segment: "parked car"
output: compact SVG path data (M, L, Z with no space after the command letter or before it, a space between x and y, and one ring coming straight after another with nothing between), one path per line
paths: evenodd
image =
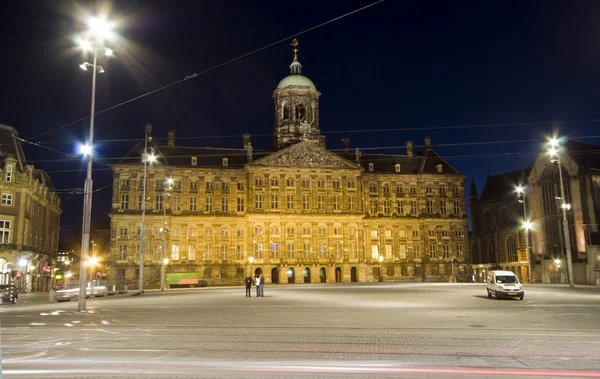
M487 292L488 298L491 298L493 294L498 299L505 297L518 297L522 301L524 297L524 290L516 275L512 272L508 271L489 271L487 277Z
M3 284L1 285L0 286L0 303L10 303L14 304L18 302L18 288L16 285L10 284Z

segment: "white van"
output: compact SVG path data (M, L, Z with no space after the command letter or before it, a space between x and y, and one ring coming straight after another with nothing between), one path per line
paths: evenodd
M489 271L487 277L487 292L488 298L491 298L493 294L498 300L502 297L519 297L522 301L524 297L524 289L514 273L509 271Z

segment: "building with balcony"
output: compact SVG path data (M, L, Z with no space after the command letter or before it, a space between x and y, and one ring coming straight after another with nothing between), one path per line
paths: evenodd
M264 274L267 283L296 283L466 280L470 275L470 259L466 237L467 227L464 186L464 177L433 151L430 139L426 138L420 152L408 141L404 155L366 154L357 149L351 151L348 139L343 139L340 152L325 149L325 138L321 133L319 98L321 94L312 81L302 74L302 67L296 56L290 67L290 75L284 78L273 92L275 125L273 151L254 151L249 134L243 135L241 147L228 149L176 146L175 131L168 131L167 146L156 146L160 162L148 166L146 200L143 196L143 163L132 163L144 153L142 144L122 163L112 166L114 172L111 223L110 261L107 265L109 279L136 285L138 279L142 205L146 202L146 219L144 277L146 286L159 287L162 257L168 257L167 273L192 273L210 285L241 284L245 275ZM172 178L172 184L166 185L166 178Z
M27 164L17 131L11 126L0 124L0 195L0 283L10 283L12 274L18 278L18 283L22 289L33 290L48 290L50 283L49 259L55 260L57 256L61 208L61 200L54 191L50 178L45 172Z

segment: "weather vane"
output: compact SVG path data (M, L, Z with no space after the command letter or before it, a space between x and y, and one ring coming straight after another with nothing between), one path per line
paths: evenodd
M299 43L297 39L293 39L290 45L291 46L293 47L294 57L294 61L297 61L297 55L298 51L297 47L299 44Z

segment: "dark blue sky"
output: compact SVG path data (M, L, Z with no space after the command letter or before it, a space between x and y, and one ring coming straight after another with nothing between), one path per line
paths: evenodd
M482 144L487 142L542 139L551 122L560 128L561 134L576 137L596 135L600 89L600 2L594 1L412 1L387 0L371 8L299 36L302 69L321 92L321 127L330 149L340 148L340 138L349 137L352 148L401 146L409 139L422 146L425 135L431 136L433 148L461 172L475 179L480 191L488 172L500 173L530 166L541 147L539 142ZM326 1L230 0L177 1L129 1L112 4L110 16L121 21L117 32L123 38L110 44L117 56L99 62L107 71L98 77L96 110L100 111L371 3L367 0ZM79 15L106 7L103 2L5 1L0 6L3 56L0 60L0 74L4 97L0 107L0 120L17 128L23 138L29 138L89 115L91 75L77 66L88 58L74 48L73 38L85 28ZM287 41L198 77L97 116L95 140L142 138L146 122L153 123L155 137L166 137L167 129L175 129L181 145L241 147L241 133L266 134L273 133L272 92L279 80L288 74L292 54ZM57 189L83 187L85 168L83 161L55 161L66 157L37 147L25 147L29 162L49 172ZM76 142L85 140L89 126L86 120L36 139L55 149L72 154ZM82 196L65 197L62 224L65 238L81 228ZM111 188L94 194L93 223L108 219ZM97 158L122 157L136 144L132 142L99 143ZM94 171L94 188L111 184L111 171ZM340 131L418 128L437 127L439 129L379 132L334 133ZM445 126L538 123L533 125L440 129ZM271 137L253 137L256 149L269 149ZM182 140L183 137L225 136L232 138ZM404 149L385 149L380 152L403 153ZM587 139L583 142L600 144L600 139ZM567 124L568 119L587 122Z

